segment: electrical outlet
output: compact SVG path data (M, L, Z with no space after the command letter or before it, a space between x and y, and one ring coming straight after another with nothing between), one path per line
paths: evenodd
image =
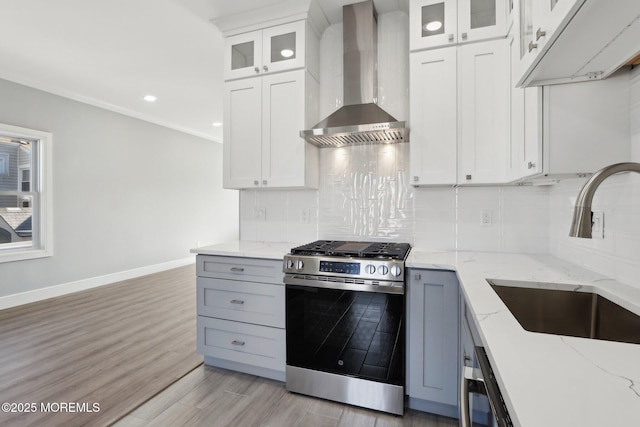
M309 223L310 219L310 213L309 209L301 209L300 212L300 222L303 223Z
M254 212L255 214L255 219L259 221L265 221L266 219L266 208L262 207L256 207Z
M490 226L493 222L493 214L491 210L483 210L481 213L481 226Z
M592 238L603 239L604 237L604 212L600 211L594 211L592 214Z

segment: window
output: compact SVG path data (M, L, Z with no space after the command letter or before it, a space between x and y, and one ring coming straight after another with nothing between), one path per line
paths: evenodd
M51 165L52 135L49 133L7 125L0 124L0 262L6 262L48 256L52 255L52 238Z

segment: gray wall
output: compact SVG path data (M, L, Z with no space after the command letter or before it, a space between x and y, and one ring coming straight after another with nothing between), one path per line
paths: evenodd
M238 191L222 190L222 145L146 122L0 79L0 123L46 131L53 134L54 257L0 264L0 297L12 294L186 258L191 248L238 238Z

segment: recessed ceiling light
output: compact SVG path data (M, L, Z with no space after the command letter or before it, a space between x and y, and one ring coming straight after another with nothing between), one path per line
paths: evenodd
M148 102L155 102L157 99L157 97L153 95L145 95L143 99Z
M438 21L431 21L424 25L424 29L427 31L435 31L439 30L442 26L442 22Z
M281 56L282 56L286 58L292 57L294 55L294 51L290 49L284 49L280 51Z
M222 123L220 122L214 122L213 121L212 126L217 127L221 127L222 125Z

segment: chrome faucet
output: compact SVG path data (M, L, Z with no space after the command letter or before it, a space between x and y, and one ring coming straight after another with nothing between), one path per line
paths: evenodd
M571 237L592 238L592 217L591 206L595 191L604 180L611 175L623 172L636 172L640 173L640 163L627 162L623 163L613 164L605 167L595 173L585 184L579 192L574 209L573 217L569 235Z

